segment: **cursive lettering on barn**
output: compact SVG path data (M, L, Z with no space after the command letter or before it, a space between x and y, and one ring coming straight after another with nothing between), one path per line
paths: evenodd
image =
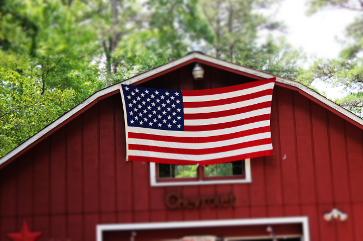
M234 207L236 200L234 193L222 194L218 194L201 197L192 197L184 196L180 193L168 193L165 197L165 203L168 209L176 210L179 209L188 209L211 208L223 208Z

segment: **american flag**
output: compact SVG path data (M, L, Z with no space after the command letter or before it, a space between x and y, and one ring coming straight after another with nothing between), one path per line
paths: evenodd
M241 160L247 158L271 155L272 151L272 144L270 126L272 95L275 79L257 81L228 87L200 90L181 90L146 88L138 86L122 85L121 92L124 106L125 114L127 152L128 160L180 164L213 164Z

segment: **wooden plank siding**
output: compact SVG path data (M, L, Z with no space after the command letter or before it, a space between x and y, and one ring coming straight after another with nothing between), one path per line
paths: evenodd
M312 241L325 240L363 241L363 131L295 92L281 87L275 87L272 114L272 129L274 152L272 157L252 159L252 183L248 184L172 187L150 187L148 163L139 162L129 162L125 160L125 144L122 106L119 93L111 96L92 107L52 135L0 172L0 241L6 241L6 233L20 230L22 221L27 221L34 230L44 232L41 241L50 240L95 241L95 224L104 223L155 222L168 221L245 218L300 216L309 216ZM233 192L237 198L235 208L169 211L165 208L164 195L171 191L179 191L188 196L193 196ZM186 89L193 89L199 83L194 83L190 74L191 66L186 66L183 70L172 72L144 84L149 86L180 87ZM246 80L236 75L207 67L206 71L208 82L200 84L202 88L234 84ZM343 223L328 223L323 220L323 213L336 207L348 213L349 219Z

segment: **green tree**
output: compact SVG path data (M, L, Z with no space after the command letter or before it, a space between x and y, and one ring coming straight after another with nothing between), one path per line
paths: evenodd
M34 73L41 70L32 67L27 58L22 58L17 55L6 53L0 51L0 135L0 157L40 130L47 124L51 122L75 105L78 101L77 96L75 91L71 89L52 89L42 94L42 86L39 80Z
M0 133L0 157L53 121L103 85L99 78L98 66L92 62L97 55L97 35L93 33L93 29L87 23L83 23L82 17L87 6L80 1L71 1L63 2L54 0L18 1L0 1L0 8Z
M270 35L261 40L261 32L280 29L280 25L259 12L276 1L242 1L230 0L225 2L214 0L207 1L201 0L129 0L0 0L0 99L0 124L5 127L0 130L0 156L4 154L38 131L98 89L123 80L135 74L176 59L195 49L204 51L217 57L251 67L269 71L281 76L293 78L299 70L296 60L299 55L282 39L276 40Z
M261 13L278 2L273 0L265 1L245 0L247 1L231 0L226 1L216 0L200 0L200 7L203 11L205 17L208 21L212 32L212 38L204 39L205 45L203 50L217 57L249 67L267 71L282 77L293 78L297 76L299 70L297 60L300 56L300 53L290 47L282 37L278 38L273 37L273 32L277 32L283 28L282 24L273 20L267 15Z
M345 46L341 52L339 58L331 60L320 60L315 63L312 68L313 77L337 85L344 86L349 95L337 101L340 105L363 117L363 1L359 0L312 0L308 3L310 4L309 13L312 14L323 9L328 7L348 10L354 12L358 13L356 19L346 28L346 41Z

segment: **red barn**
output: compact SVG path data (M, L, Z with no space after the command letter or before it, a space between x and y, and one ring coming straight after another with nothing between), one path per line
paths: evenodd
M114 85L98 92L18 147L0 160L0 241L11 240L69 241L160 240L240 240L363 241L363 120L300 84L277 77L273 98L271 124L272 130L273 156L247 159L224 165L225 173L219 165L193 167L186 170L182 166L125 161L125 133L122 102L120 96L120 85ZM163 88L199 89L227 86L274 77L269 74L235 65L198 53L191 53L185 57L129 79L126 83ZM206 73L203 79L193 80L192 70L196 63L200 64Z

